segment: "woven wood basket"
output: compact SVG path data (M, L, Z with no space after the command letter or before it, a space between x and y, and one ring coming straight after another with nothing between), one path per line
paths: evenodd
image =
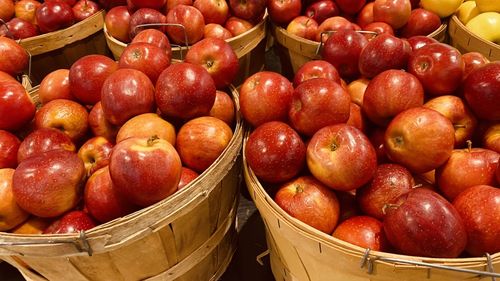
M248 31L235 37L226 40L233 49L239 59L240 70L237 76L233 82L234 85L241 85L246 78L259 71L263 70L264 66L266 42L266 29L268 18L267 13L263 20ZM127 44L120 41L111 36L107 31L106 26L104 26L104 31L106 42L116 60L118 60ZM185 56L189 46L172 46L172 58L182 60Z
M318 42L302 38L289 33L284 28L271 24L272 33L277 43L275 46L281 62L283 74L289 78L292 79L297 70L305 63L309 61L322 58L319 53L320 43ZM432 37L441 42L446 42L447 38L447 24L443 23L439 28L427 36Z
M426 280L447 281L470 280L492 280L492 277L477 278L474 274L461 272L457 270L470 270L495 272L500 277L500 253L496 253L488 258L470 258L452 259L430 258L399 255L382 252L370 251L335 238L311 227L290 216L279 207L263 188L247 164L243 155L243 166L245 179L249 192L259 211L266 227L266 235L270 256L271 268L276 280L282 281L391 281L398 280L407 281ZM434 267L449 267L448 269Z
M19 44L25 48L31 55L31 79L35 85L39 84L44 77L49 73L54 70L62 68L68 68L78 59L83 56L90 54L100 54L112 56L106 46L104 34L100 31L103 29L105 13L103 9L90 17L67 28L60 30L20 40Z
M473 51L479 52L485 56L491 61L496 61L500 60L500 45L494 43L481 38L469 31L467 27L454 15L449 21L449 27L448 31L450 39L450 44L457 48L460 52L465 53Z
M124 217L116 219L79 234L39 235L22 235L0 232L0 258L15 266L27 280L42 281L50 280L93 281L137 280L216 281L223 273L229 264L236 247L236 234L235 221L241 177L241 159L240 154L243 134L241 118L238 114L233 136L229 144L220 157L202 174L182 190L160 202ZM236 90L231 88L235 104L239 104ZM32 94L36 98L36 87Z

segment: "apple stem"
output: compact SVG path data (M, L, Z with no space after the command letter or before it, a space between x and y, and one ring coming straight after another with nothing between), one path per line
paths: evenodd
M466 126L462 124L454 124L454 127L455 129L466 128Z
M419 188L423 186L423 184L417 184L411 187L413 189Z
M147 145L150 146L154 145L154 143L156 143L159 138L157 135L154 135L150 137L147 141Z
M295 186L296 192L297 193L302 193L304 190L300 184L298 184Z
M387 211L387 208L397 208L401 206L397 204L385 204L382 208L382 213L385 215Z
M472 146L472 141L471 140L467 140L466 143L467 143L467 147L469 154L471 152Z

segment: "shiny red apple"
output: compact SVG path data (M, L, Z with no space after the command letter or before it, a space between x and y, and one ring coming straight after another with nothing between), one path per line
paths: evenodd
M380 21L385 22L391 25L394 29L398 29L404 26L408 21L411 15L411 4L410 0L375 0L373 8L373 15L374 21Z
M441 21L440 17L436 14L430 11L420 8L412 10L409 18L407 23L401 28L400 32L400 36L405 38L409 38L413 36L424 35L428 35L438 29L441 25Z
M119 126L114 125L109 122L105 117L102 107L101 102L97 102L93 107L89 114L88 119L89 126L94 136L101 136L107 139L112 142L115 142L115 138L119 130Z
M339 74L336 68L330 63L324 60L313 60L303 64L296 72L293 81L293 86L296 87L306 80L316 78L325 78L330 80L339 84L341 83L340 79L341 79Z
M123 51L118 62L119 68L128 68L138 70L145 74L154 85L162 71L166 69L171 64L171 58L165 50L157 46L150 43L138 42L131 42Z
M231 12L231 14L242 19L250 21L256 20L258 17L262 16L266 8L267 1L263 0L247 0L243 1L237 0L229 0L229 4Z
M214 104L209 113L209 117L210 116L217 118L225 122L230 126L232 125L235 119L235 105L232 98L226 93L222 91L217 90L216 94L216 98Z
M474 113L481 119L493 121L500 121L500 103L498 102L500 99L500 75L497 74L500 72L500 62L491 62L471 72L464 82L464 97Z
M198 173L186 167L182 167L181 172L180 180L178 186L178 190L184 189L190 182L196 179L199 175Z
M35 114L35 105L33 101L22 84L14 80L4 80L0 82L0 130L15 131L20 129L31 121Z
M346 220L339 224L333 233L332 236L343 241L365 248L376 251L386 251L389 247L387 239L383 231L383 226L382 222L374 218L367 216L355 216Z
M14 76L21 73L25 69L27 69L29 60L29 56L27 52L15 41L7 37L0 36L0 70Z
M41 6L36 9L36 21L39 28L42 33L50 32L65 28L71 26L75 21L75 17L73 13L72 7L64 1L52 1L50 2L44 2Z
M18 18L14 18L6 23L0 26L0 36L5 36L11 38L15 40L23 39L35 36L39 34L38 28L33 24L23 19Z
M206 24L213 23L220 24L224 24L229 14L229 7L228 3L224 0L196 0L193 4L194 7L198 9L203 14L204 20Z
M0 130L0 169L9 168L16 168L18 163L17 159L17 155L19 147L21 142L17 136L9 132L4 130Z
M172 41L178 44L193 44L202 39L204 32L205 23L204 18L202 14L199 10L192 6L182 5L178 5L168 11L166 18L166 22L172 24L178 24L183 25L184 28L180 28L179 26L167 26L167 32Z
M298 0L267 0L267 11L270 17L271 21L278 25L282 25L286 26L293 19L301 14L302 6L302 1Z
M223 26L219 24L210 23L205 25L204 32L204 38L218 38L224 40L226 40L233 37L232 33L227 29Z
M136 11L130 14L129 28L128 32L129 34L129 38L132 39L141 31L145 29L153 28L161 30L163 32L167 29L163 24L167 22L166 16L159 11L154 9L148 8L141 8ZM158 26L139 27L139 25L144 25L146 24L158 24Z
M72 7L73 13L76 21L81 21L97 13L100 9L100 8L99 4L93 1L89 0L78 0Z
M129 36L130 14L126 6L117 6L107 11L105 18L105 24L107 32L113 37L122 42L127 43L131 40Z
M45 104L52 100L57 99L62 99L75 100L75 98L72 94L70 90L69 79L69 69L58 69L51 72L44 77L40 84L38 91L38 96L42 104Z
M72 152L76 152L76 148L75 145L69 136L59 130L52 128L41 128L35 130L28 135L23 140L20 145L16 156L19 163L31 157L36 156L48 151L55 150L64 150Z
M93 219L85 212L76 210L69 212L63 216L59 219L55 221L50 225L47 228L44 232L44 234L57 234L74 233L78 233L81 231L89 230L97 225Z
M319 24L320 24L325 20L330 17L339 16L340 12L339 8L335 2L331 0L321 0L313 3L308 6L305 11L305 16L314 20Z
M25 20L32 23L32 24L36 24L36 19L35 15L36 13L36 9L43 4L38 1L34 0L22 0L20 1L16 1L15 4L15 17ZM0 18L4 18L2 17L0 16Z

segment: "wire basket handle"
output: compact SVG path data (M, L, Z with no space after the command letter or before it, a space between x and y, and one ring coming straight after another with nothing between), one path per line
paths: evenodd
M322 49L325 42L324 41L325 36L323 35L327 35L338 32L336 31L338 30L331 30L327 31L324 31L320 33L320 43L316 51L316 55L319 55L321 50ZM380 34L379 33L372 31L358 30L356 30L354 31L363 34L368 34L373 36L374 37L375 37Z
M170 26L180 28L182 29L184 36L184 41L185 45L171 44L172 45L177 46L181 49L180 52L180 59L183 60L183 49L184 47L186 51L189 49L188 38L185 26L181 24L175 23L148 23L144 24L141 24L134 27L134 33L136 33L138 28L149 27Z

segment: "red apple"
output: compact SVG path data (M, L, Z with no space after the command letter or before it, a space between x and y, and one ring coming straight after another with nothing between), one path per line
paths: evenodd
M95 2L90 0L78 0L72 8L74 16L76 21L81 21L93 15L99 11L100 9L99 5Z
M180 4L189 5L193 5L193 1L191 0L167 0L166 6L166 13L174 7Z
M219 24L210 23L205 25L204 32L204 38L218 38L224 40L226 40L234 36L232 34L228 29Z
M276 204L282 208L286 212L293 217L325 233L331 234L338 222L340 209L338 200L334 192L313 177L309 176L303 176L294 179L282 185L277 192L274 198Z
M172 24L178 24L183 25L184 29L177 26L167 26L167 32L172 41L178 44L192 44L202 39L203 38L205 23L202 13L199 10L192 6L182 5L178 5L168 11L166 18L166 22Z
M229 14L229 7L228 3L224 0L196 0L193 4L194 7L198 9L203 14L204 20L206 24L213 23L220 24L224 24Z
M161 30L162 32L166 30L165 26L162 25L167 22L167 17L159 11L154 9L148 8L141 8L131 14L130 18L129 27L129 38L132 39L141 31L145 29L155 28ZM145 24L158 24L157 27L150 26L144 27L138 27L139 25L143 25Z
M51 2L44 2L41 6L36 9L36 21L42 33L50 32L65 28L71 26L75 22L75 18L71 6L66 3L62 1L55 1Z
M88 119L89 126L92 132L96 136L101 136L107 139L111 142L115 142L115 138L118 132L119 127L112 124L105 118L102 108L101 102L97 102L93 107L89 114Z
M183 164L197 172L201 173L209 167L222 153L231 140L233 135L230 127L223 121L214 117L208 116L203 116L191 120L185 123L180 129L177 135L176 142L176 147ZM203 147L199 145L203 143Z
M184 189L190 182L196 179L199 175L198 173L186 167L182 167L181 172L180 180L178 186L178 190Z
M17 158L18 150L20 146L21 142L18 137L13 134L9 132L4 130L0 130L0 169L9 168L16 168L18 163Z
M67 4L72 7L73 6L74 6L77 1L78 0L44 0L44 2L62 2Z
M336 238L361 247L376 251L387 251L389 245L386 237L383 231L383 223L376 219L368 216L354 216L339 224L333 233L332 236Z
M415 184L412 174L403 166L396 164L388 163L390 164L382 164L378 166L372 180L366 185L356 191L356 199L361 210L366 214L378 219L383 220L385 216L385 205L394 203L398 197L411 191Z
M159 10L161 8L166 4L167 0L130 0L132 4L138 8L148 8L155 9Z
M347 86L347 90L351 97L351 101L356 104L360 106L362 106L363 102L364 94L368 85L370 81L369 79L365 78L360 78L350 82Z
M235 105L231 97L226 93L218 90L216 93L216 98L213 106L208 115L217 118L223 121L230 126L233 124L235 117Z
M354 127L343 124L339 124L325 127L316 132L311 139L307 147L307 163L310 171L316 178L334 190L347 191L358 188L370 181L374 174L377 163L375 150L366 136L359 130Z
M356 18L356 23L362 28L368 24L374 21L373 16L373 8L374 2L369 2L361 9Z
M366 2L366 0L335 0L335 1L339 7L342 12L350 15L354 15L361 11L361 9L365 6Z
M215 83L216 88L221 89L232 83L239 71L239 63L237 55L230 45L225 40L214 38L205 38L190 47L186 55L185 62L200 65L208 71Z
M35 130L28 135L23 140L20 145L16 156L19 163L31 157L36 156L48 151L55 150L66 150L72 152L76 152L76 148L70 137L66 134L57 129L49 128L41 128Z
M336 68L330 63L324 60L313 60L303 64L297 71L294 77L293 86L296 87L305 81L310 79L317 78L325 78L337 83L340 85L341 81L340 80L340 76Z
M325 78L316 78L304 81L294 91L291 105L288 116L292 127L300 133L308 136L312 136L320 129L326 126L341 123L345 123L349 119L350 107L350 95L337 83Z
M324 44L321 54L324 60L332 64L338 71L341 77L348 79L356 79L360 74L358 66L359 57L361 52L368 43L368 40L361 34L352 30L339 30L330 36Z
M27 52L15 41L11 39L6 37L0 36L0 70L14 76L21 73L25 69L28 67L28 61L29 57Z
M108 33L113 37L122 42L126 43L130 42L129 32L130 20L130 14L126 6L117 6L107 11L105 18L105 25Z
M305 145L297 132L284 122L272 121L263 124L257 127L250 135L247 141L244 153L248 164L257 177L264 182L277 183L284 182L290 180L297 175L305 165L306 149Z
M116 144L128 138L133 137L148 138L152 136L156 136L169 142L170 144L175 145L176 135L175 129L173 125L167 121L161 118L158 114L154 113L144 113L131 118L121 126L116 137Z
M208 114L214 103L216 95L216 89L214 81L206 69L201 66L189 63L184 62L173 64L163 71L157 81L155 95L157 105L162 114L171 117L185 119L190 119Z
M433 44L426 45L412 52L409 59L407 68L409 72L413 74L419 79L428 95L435 96L453 94L461 83L463 75L464 63L458 50L451 46L443 43L435 43Z
M58 69L51 72L44 77L40 84L38 91L38 96L42 104L46 104L50 101L57 99L62 99L75 100L75 98L72 94L70 90L69 79L69 69Z
M422 173L430 171L440 166L446 162L451 155L454 145L455 139L454 134L455 130L451 121L437 111L423 107L416 107L404 111L395 116L386 129L384 145L389 158L393 161L404 166L413 172Z
M366 24L363 28L363 30L368 31L375 33L376 34L365 34L368 40L369 40L373 39L376 35L380 34L385 33L392 35L394 35L394 31L392 27L388 24L384 22L371 22L373 23Z
M359 56L359 71L364 77L371 78L386 70L393 69L405 69L411 52L411 48L408 42L398 38L389 34L383 33L370 40L366 46L361 52Z
M500 103L498 102L500 99L500 75L498 75L500 68L500 62L491 62L471 72L464 82L464 97L474 113L481 119L493 121L500 121Z
M36 15L36 10L40 5L41 7L41 3L35 0L23 0L19 1L15 1L15 17L19 18L32 23L32 24L36 24L36 20L35 13ZM2 18L1 15L0 18Z
M125 0L99 0L100 5L105 9L109 11L111 9L114 7L119 6L123 6L127 4L127 1Z
M398 29L404 26L408 21L410 17L411 13L411 4L410 0L375 0L373 8L373 15L374 21L380 21L385 22L391 25L394 29Z
M467 236L466 229L459 214L452 204L438 194L428 189L416 188L408 193L399 197L397 201L386 208L387 212L384 222L384 232L392 246L402 254L425 257L448 258L455 258L459 256L465 248L467 240Z
M339 8L334 1L328 0L321 0L311 4L306 8L305 12L305 16L312 19L319 24L321 24L325 20L330 17L339 16L340 12Z
M156 29L144 29L137 34L132 41L132 43L140 43L138 42L148 43L152 44L162 49L166 52L168 58L171 60L172 54L171 46L168 37L162 32Z
M88 230L96 226L96 224L90 216L86 213L82 211L71 211L66 214L59 219L55 221L50 225L47 228L43 233L46 234L57 234L74 233L78 233L82 231Z
M264 12L267 4L265 0L229 0L229 4L231 11L232 15L242 19L251 21L255 20L261 16Z
M484 148L492 150L498 153L500 153L500 123L494 123L489 126L484 135L482 140L483 146Z
M366 119L364 115L360 106L352 102L350 104L350 109L349 118L346 122L347 125L350 125L360 130L361 132L366 133L368 127Z
M315 40L316 34L317 34L318 24L314 19L304 16L298 16L290 21L286 29L288 33L296 36L304 38L310 40ZM325 0L328 1L330 0Z
M23 39L35 36L39 34L37 27L33 24L25 20L18 18L14 18L6 23L0 26L0 36L5 36L16 40Z
M407 23L401 28L400 32L400 36L405 38L409 38L413 36L424 35L428 35L439 28L441 25L441 21L440 17L436 14L430 11L420 8L412 10L409 18Z
M0 7L2 7L1 11L0 12L0 19L4 21L4 22L8 21L14 16L15 12L15 5L13 0L0 0Z
M428 45L434 43L438 43L440 42L431 37L420 35L416 35L418 36L413 36L407 39L407 40L411 47L412 51L413 52L417 50L426 45Z
M474 52L469 52L462 54L462 58L464 62L464 74L463 79L465 80L470 73L481 66L486 64L490 62L488 58L485 57L482 53L476 52L472 51Z
M165 140L154 137L148 138L136 138L132 137L124 140L115 145L111 154L109 169L110 174L114 187L128 200L133 203L143 207L151 205L164 199L176 191L180 177L181 169L181 161L174 147Z
M0 129L3 130L13 131L21 129L25 125L29 123L33 118L35 114L35 105L25 89L18 81L4 80L0 82Z
M110 141L103 137L98 137L89 138L79 149L78 152L78 156L84 163L85 168L88 176L92 175L95 172L101 168L109 164L109 159L113 145Z
M318 32L316 36L316 41L321 42L326 42L330 35L329 36L328 32L334 32L342 30L342 29L357 30L356 25L344 17L338 16L334 16L336 17L331 17L326 19L320 24L318 28Z
M291 82L286 78L278 73L266 71L262 71L254 74L245 80L240 89L240 110L244 119L250 124L255 127L270 121L286 121L288 118L288 112L291 105L294 90Z
M16 200L20 207L34 215L41 217L53 217L58 216L75 207L81 196L81 189L85 176L85 170L83 162L79 159L76 153L63 150L53 150L27 159L20 163L14 173L13 180L13 192Z
M10 81L17 82L16 78L15 78L9 74L3 71L0 71L0 82L6 80Z
M424 104L424 107L434 109L449 119L453 124L455 131L455 148L465 147L466 141L472 139L474 133L477 127L477 120L465 102L459 97L451 95L446 95L431 99Z
M129 202L121 193L117 191L111 179L108 166L105 166L94 172L87 181L84 192L83 199L84 197L85 206L89 214L99 222L104 223L131 213L138 209L138 207Z
M101 89L106 78L118 69L118 64L113 60L103 55L87 55L75 61L70 68L69 76L70 90L73 95L81 102L85 104L93 105L101 100Z
M372 128L370 133L368 136L370 141L374 147L376 151L378 164L386 163L390 162L387 155L385 148L384 142L385 132L385 128L377 127L373 127L375 128Z
M363 111L372 122L380 126L387 126L394 116L405 110L410 108L422 106L424 101L424 91L422 86L418 79L413 75L402 70L391 69L383 72L375 76L368 85L364 94L362 105Z
M229 30L233 37L235 37L248 31L252 28L253 28L253 24L243 19L242 19L235 17L229 17L226 21L225 25L223 26L228 30Z
M10 168L0 168L0 231L6 231L11 229L21 224L28 218L29 214L21 208L19 206L16 202L13 194L13 190L12 185L13 175L15 170Z
M286 26L293 19L301 14L302 5L300 0L267 0L267 11L270 17L271 21L278 25L282 25ZM232 3L237 1L231 0Z
M162 71L166 69L171 64L171 58L165 50L157 46L150 43L138 42L133 42L126 47L120 57L118 64L120 68L129 68L138 70L147 75L147 76L154 85Z

